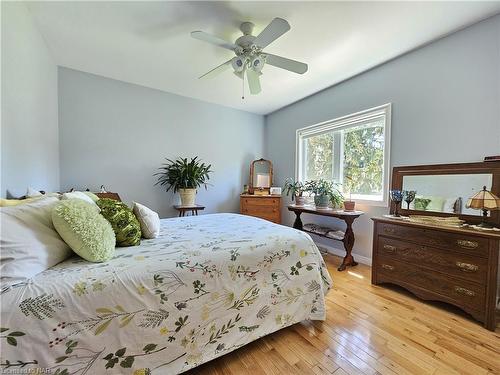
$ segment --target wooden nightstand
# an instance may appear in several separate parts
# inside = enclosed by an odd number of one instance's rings
[[[256,195],[242,194],[240,197],[240,213],[247,215],[261,218],[279,224],[281,223],[281,196],[277,195]]]

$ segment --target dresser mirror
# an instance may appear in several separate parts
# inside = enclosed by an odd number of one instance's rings
[[[392,190],[414,191],[414,200],[401,202],[399,213],[403,215],[454,216],[472,223],[478,223],[483,211],[466,208],[467,200],[484,187],[498,196],[500,192],[500,162],[480,162],[478,163],[467,163],[421,166],[397,167],[393,168],[392,185]],[[488,211],[489,221],[500,225],[500,216],[499,211]],[[395,206],[391,203],[391,213],[394,213]]]
[[[261,158],[261,159],[253,161],[250,168],[250,183],[249,190],[250,194],[269,194],[270,187],[272,186],[273,176],[273,169],[271,161],[267,160]]]

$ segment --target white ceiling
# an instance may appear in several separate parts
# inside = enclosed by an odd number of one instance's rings
[[[500,2],[258,2],[64,2],[29,2],[28,6],[58,65],[170,92],[260,114],[269,113],[386,61],[425,43],[500,11]],[[309,71],[302,76],[266,65],[261,78],[263,92],[257,96],[248,95],[242,100],[242,82],[228,70],[212,80],[197,80],[200,75],[232,57],[232,52],[191,38],[190,31],[202,30],[233,41],[241,34],[238,28],[241,21],[252,21],[256,26],[253,34],[257,34],[275,17],[282,17],[289,21],[292,30],[266,48],[268,52],[308,63]]]

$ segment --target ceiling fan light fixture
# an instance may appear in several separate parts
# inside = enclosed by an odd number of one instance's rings
[[[233,68],[235,72],[242,72],[245,68],[246,59],[242,56],[237,56],[233,58],[231,62]]]
[[[261,55],[255,55],[251,61],[251,68],[256,72],[260,73],[262,70],[264,66],[265,62],[265,57]]]

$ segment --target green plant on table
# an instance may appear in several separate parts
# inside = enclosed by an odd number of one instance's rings
[[[328,180],[322,179],[317,180],[309,181],[305,182],[306,190],[314,194],[316,201],[316,197],[323,197],[327,196],[329,200],[333,207],[341,207],[343,201],[343,197],[342,193],[338,189],[339,184],[333,182]]]
[[[306,187],[304,183],[300,181],[296,181],[291,178],[289,178],[285,180],[284,188],[284,191],[287,196],[291,194],[292,198],[292,202],[293,201],[295,197],[302,197],[304,192],[306,191]]]

